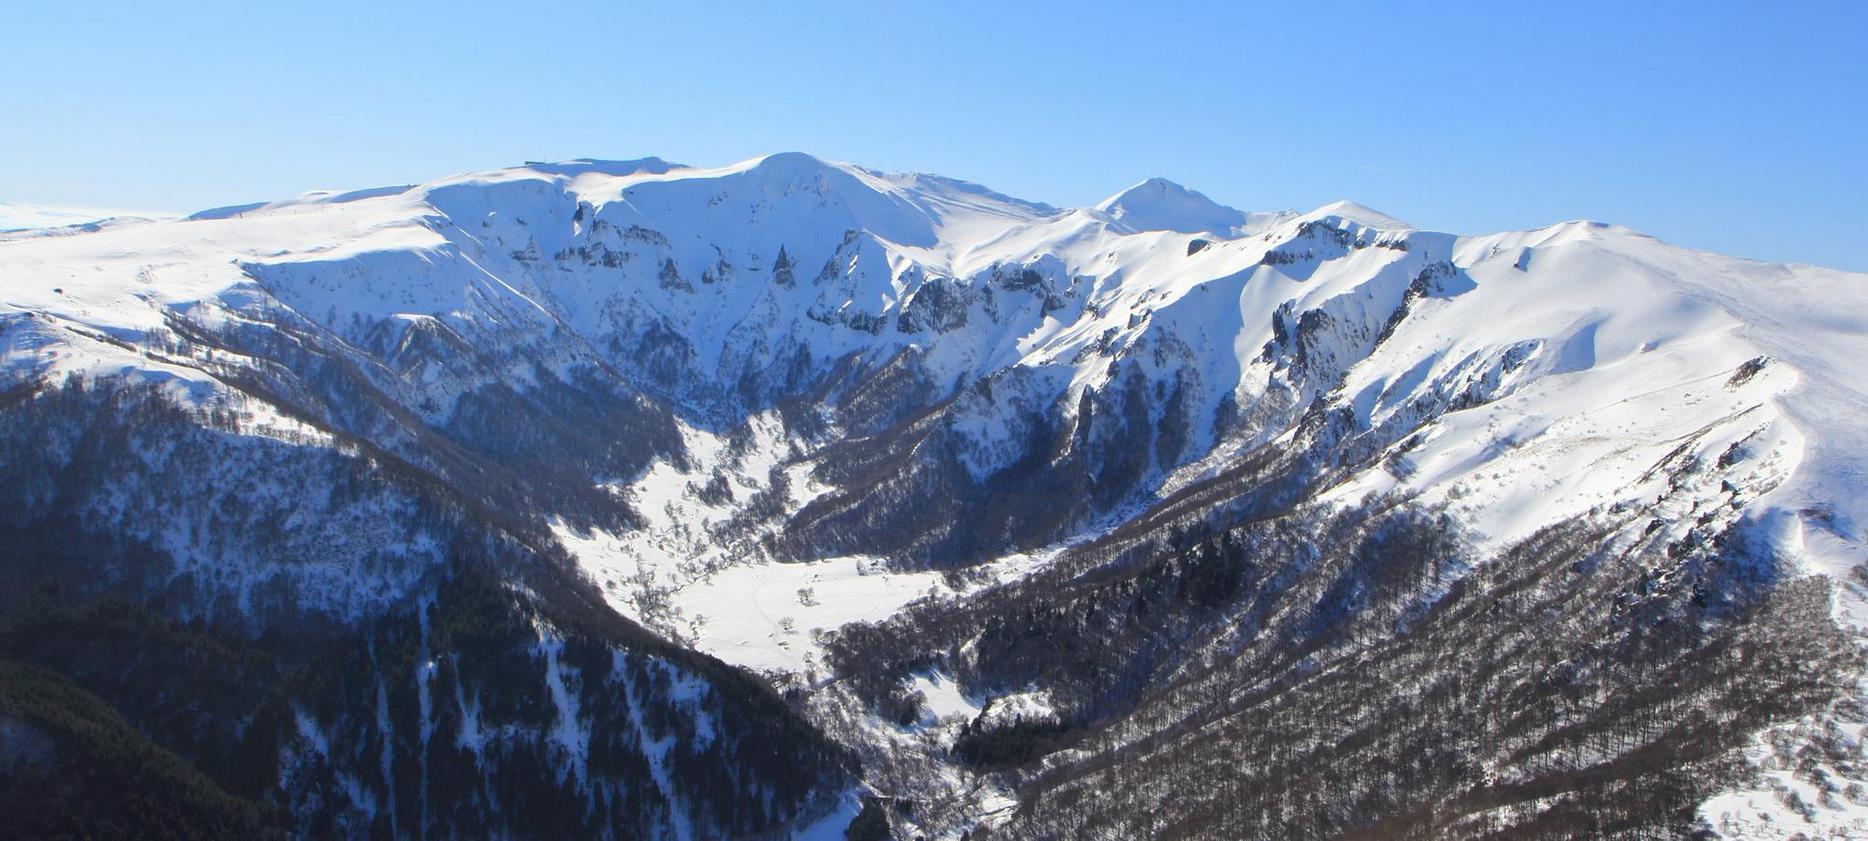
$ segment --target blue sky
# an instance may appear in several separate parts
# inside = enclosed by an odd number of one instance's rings
[[[1166,176],[1242,209],[1306,208],[1347,197],[1428,228],[1475,233],[1587,217],[1627,224],[1674,242],[1747,256],[1868,270],[1868,3],[1543,4],[1504,12],[1498,4],[1202,3],[1149,12],[1137,4],[506,4],[376,3],[92,3],[8,3],[0,33],[0,201],[181,211],[327,189],[407,182],[534,159],[659,156],[693,164],[720,164],[773,151],[797,150],[883,169],[919,169],[977,181],[1014,195],[1064,205],[1087,204],[1147,176]]]

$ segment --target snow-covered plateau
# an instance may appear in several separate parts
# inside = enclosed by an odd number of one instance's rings
[[[292,833],[840,837],[846,824],[935,837],[1829,837],[1868,836],[1868,671],[1868,275],[1694,252],[1600,221],[1473,236],[1427,231],[1347,201],[1307,211],[1243,212],[1156,178],[1086,208],[1054,208],[942,176],[887,173],[787,152],[713,169],[644,160],[534,163],[409,186],[320,193],[167,219],[34,217],[0,237],[0,529],[11,543],[0,609],[22,617],[42,577],[69,600],[129,598],[159,622],[231,639],[278,640],[279,674],[347,652],[350,676],[255,699],[223,744],[124,715],[226,787],[236,743],[274,770],[249,796],[282,804]],[[140,679],[76,671],[74,681],[118,707],[146,702]],[[71,653],[13,629],[0,655],[61,671]],[[278,720],[261,748],[245,734]]]

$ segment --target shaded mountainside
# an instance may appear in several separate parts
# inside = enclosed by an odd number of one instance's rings
[[[0,815],[14,837],[282,838],[277,815],[251,800],[231,796],[176,755],[151,743],[108,705],[54,673],[0,661]]]
[[[1157,178],[1090,208],[1055,209],[940,176],[884,173],[789,153],[707,170],[651,159],[537,164],[397,187],[0,236],[0,658],[55,674],[134,730],[215,823],[305,836],[780,837],[799,831],[906,837],[1639,837],[1868,829],[1860,705],[1866,385],[1868,278],[1694,253],[1598,222],[1471,237],[1423,231],[1349,202],[1305,212],[1244,213]]]
[[[821,789],[840,782],[843,760],[763,686],[719,664],[594,617],[531,612],[487,572],[469,570],[441,585],[410,614],[392,614],[354,634],[334,638],[288,632],[249,642],[207,626],[166,621],[114,596],[90,604],[44,592],[0,638],[12,656],[64,673],[123,711],[151,738],[193,757],[201,770],[244,797],[278,800],[296,837],[430,835],[537,837],[753,837],[784,826],[817,804]]]
[[[669,644],[609,610],[554,547],[535,548],[524,518],[498,518],[405,464],[373,462],[361,452],[230,435],[211,418],[190,416],[145,386],[72,386],[42,395],[7,414],[11,499],[0,558],[9,572],[0,647],[7,657],[66,675],[231,793],[278,806],[294,836],[749,837],[770,833],[826,808],[851,771],[846,755],[805,725],[767,686],[707,656]],[[176,554],[161,541],[176,530],[200,535],[199,549],[239,558],[242,578],[225,577],[210,556]]]
[[[1684,834],[1701,800],[1748,777],[1735,752],[1763,725],[1824,709],[1851,690],[1862,660],[1850,637],[1830,623],[1827,587],[1809,578],[1776,586],[1739,553],[1697,549],[1674,558],[1647,540],[1618,546],[1604,525],[1559,526],[1526,541],[1480,572],[1458,578],[1443,521],[1402,507],[1343,512],[1327,521],[1284,514],[1212,533],[1176,526],[1124,546],[1103,548],[965,604],[930,602],[877,626],[847,627],[831,644],[834,665],[883,714],[912,722],[926,698],[908,689],[915,673],[944,672],[988,698],[1043,697],[1051,702],[1035,715],[986,705],[956,728],[950,756],[1011,786],[1019,803],[1006,822],[975,837],[1053,838],[1528,837],[1600,838]]]

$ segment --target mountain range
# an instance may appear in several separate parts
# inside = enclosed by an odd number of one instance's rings
[[[537,163],[439,180],[208,210],[178,219],[108,219],[0,233],[0,657],[0,808],[30,832],[322,837],[927,838],[1408,838],[1787,837],[1868,832],[1862,633],[1868,622],[1868,275],[1694,252],[1600,221],[1475,236],[1427,231],[1348,201],[1306,211],[1243,212],[1156,178],[1086,208],[1052,208],[948,177],[881,172],[789,152],[712,169],[654,160]]]

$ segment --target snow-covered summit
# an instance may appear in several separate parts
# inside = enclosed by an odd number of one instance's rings
[[[1349,222],[1372,229],[1394,231],[1412,230],[1414,226],[1406,222],[1356,202],[1345,200],[1339,200],[1324,205],[1312,211],[1296,216],[1301,221]]]
[[[1218,204],[1204,195],[1173,182],[1157,177],[1136,184],[1098,203],[1094,208],[1128,231],[1164,231],[1223,234],[1246,223],[1246,216],[1243,212]]]

